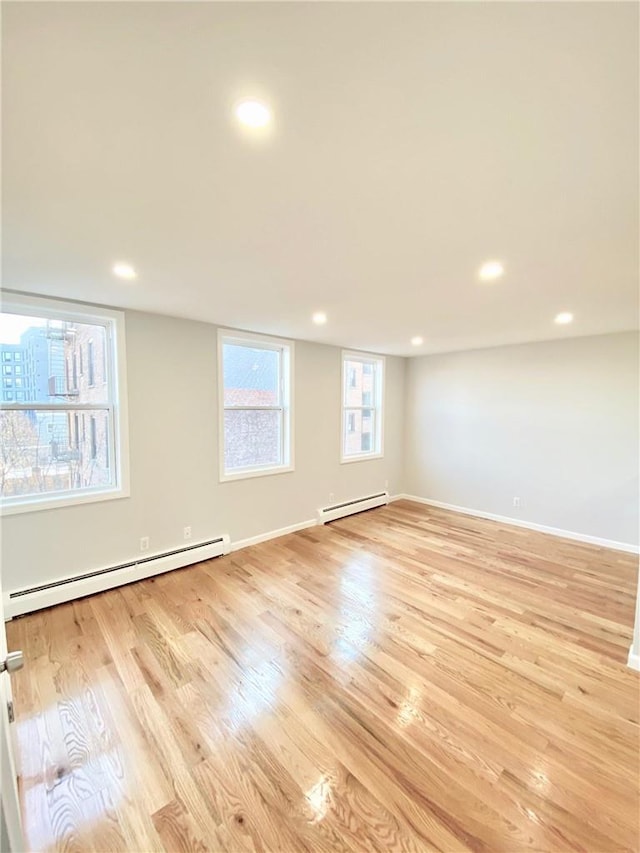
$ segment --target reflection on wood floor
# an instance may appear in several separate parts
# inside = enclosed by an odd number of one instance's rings
[[[11,647],[24,649],[28,665],[14,679],[25,830],[30,850],[101,851],[360,851],[369,850],[600,851],[638,849],[638,675],[624,667],[631,637],[636,576],[636,557],[402,501],[383,508],[245,549],[229,556],[15,620],[7,626]]]

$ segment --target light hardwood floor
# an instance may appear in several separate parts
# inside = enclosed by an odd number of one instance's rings
[[[245,851],[364,850],[601,851],[638,849],[638,675],[624,666],[631,639],[637,560],[632,556],[402,501],[383,508],[248,548],[219,559],[15,620],[7,626],[11,647],[24,649],[28,666],[14,677],[25,832],[32,850],[99,851]]]

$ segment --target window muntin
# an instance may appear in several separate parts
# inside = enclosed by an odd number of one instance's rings
[[[344,352],[342,363],[342,423],[341,432],[342,462],[353,461],[381,456],[383,452],[383,400],[384,358]]]
[[[4,514],[124,496],[129,488],[126,449],[126,394],[124,364],[124,323],[121,313],[106,311],[93,315],[67,303],[30,297],[6,297],[0,315],[0,351],[19,349],[12,357],[21,364],[14,384],[21,389],[10,397],[4,392],[0,414],[1,449],[0,454],[0,505]],[[90,389],[77,372],[77,353],[88,335],[105,340],[105,373],[110,380],[98,389]],[[91,418],[96,421],[91,443],[79,440],[73,426]]]
[[[220,421],[220,480],[227,480],[293,470],[292,430],[292,373],[293,343],[265,337],[221,331],[219,333]]]

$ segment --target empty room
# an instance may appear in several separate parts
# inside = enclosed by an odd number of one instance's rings
[[[10,2],[2,5],[2,301],[0,307],[0,651],[0,851],[303,853],[640,851],[639,383],[639,3],[631,2]]]

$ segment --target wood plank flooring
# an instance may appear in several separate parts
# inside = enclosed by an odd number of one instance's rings
[[[632,629],[637,557],[402,501],[383,508],[248,548],[229,556],[18,619],[8,625],[10,647],[23,649],[29,665],[14,677],[24,822],[30,850],[99,851],[561,851],[638,850],[638,675],[625,667]]]

